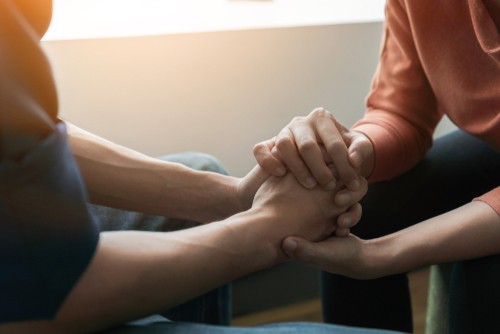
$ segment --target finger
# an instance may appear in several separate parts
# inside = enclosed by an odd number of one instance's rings
[[[302,262],[319,266],[323,263],[328,259],[329,254],[322,245],[321,243],[312,243],[304,239],[296,237],[288,237],[284,239],[282,244],[282,248],[286,255],[292,259]]]
[[[275,145],[274,138],[266,141],[256,144],[253,149],[253,153],[260,167],[270,174],[277,176],[282,176],[286,174],[286,168],[284,164],[277,158],[271,152]]]
[[[361,204],[357,203],[352,206],[345,212],[338,216],[337,220],[337,224],[340,230],[341,229],[349,229],[353,227],[360,221],[362,214],[362,208]]]
[[[252,181],[255,185],[256,188],[259,188],[269,177],[269,173],[268,173],[257,165],[252,168],[252,169],[247,175],[247,179],[252,180]]]
[[[320,147],[321,152],[323,159],[327,165],[331,165],[333,166],[332,163],[331,159],[323,144]],[[335,177],[338,176],[334,174],[333,176]],[[328,167],[331,169],[332,169],[331,166]]]
[[[311,128],[306,122],[303,122],[290,126],[290,130],[293,135],[299,153],[312,175],[318,183],[324,186],[328,189],[333,189],[335,186],[335,181],[331,172],[327,165],[329,159],[325,160],[321,147],[317,140],[315,132]]]
[[[350,229],[348,228],[338,228],[335,233],[336,233],[336,236],[341,237],[345,237],[349,236],[350,232]]]
[[[317,183],[315,179],[302,159],[297,149],[296,143],[292,133],[287,127],[279,133],[276,139],[276,147],[282,160],[295,177],[296,177],[297,181],[305,187],[310,189],[315,187]]]
[[[373,146],[370,140],[363,134],[357,133],[353,137],[349,146],[349,160],[352,166],[359,172],[361,167],[369,158],[373,153]]]
[[[348,150],[340,131],[337,127],[344,128],[340,125],[330,115],[330,118],[317,119],[317,123],[316,127],[318,130],[318,135],[321,139],[325,148],[341,179],[349,189],[355,190],[359,185],[357,181],[358,174],[349,161]]]
[[[349,207],[360,201],[366,193],[368,188],[366,179],[361,176],[358,180],[358,190],[352,190],[344,188],[336,193],[334,200],[335,204],[341,207]]]

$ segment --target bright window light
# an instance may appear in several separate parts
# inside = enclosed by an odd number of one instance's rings
[[[97,38],[134,36],[247,29],[252,29],[345,23],[379,21],[383,20],[383,9],[385,0],[54,0],[54,13],[52,23],[44,39],[53,40]]]

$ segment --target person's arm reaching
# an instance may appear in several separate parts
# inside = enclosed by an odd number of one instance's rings
[[[370,183],[398,175],[412,167],[420,160],[431,145],[433,132],[442,115],[443,111],[437,108],[435,97],[421,62],[413,40],[412,29],[404,8],[400,1],[388,1],[386,8],[386,18],[384,35],[378,68],[373,78],[371,90],[367,98],[367,113],[349,129],[336,120],[333,115],[322,108],[318,108],[305,117],[297,117],[279,133],[276,139],[256,145],[254,152],[258,162],[266,171],[275,176],[285,167],[291,170],[300,182],[307,187],[313,186],[317,183],[326,186],[336,179],[328,170],[327,165],[332,164],[338,173],[338,177],[350,189],[355,189],[357,175],[369,176]],[[322,158],[321,152],[322,146],[327,154]]]
[[[203,222],[219,220],[241,211],[248,209],[258,188],[263,180],[256,182],[251,173],[242,179],[209,172],[196,171],[176,163],[167,162],[149,157],[125,147],[115,144],[71,124],[67,124],[70,145],[86,184],[91,202],[123,209],[167,216],[173,218],[180,218]]]
[[[170,307],[238,277],[273,265],[286,259],[281,250],[281,242],[287,235],[297,235],[306,240],[317,241],[326,238],[335,228],[332,219],[346,209],[333,204],[334,192],[321,189],[308,190],[297,184],[292,175],[281,178],[269,178],[258,191],[251,209],[222,221],[182,231],[167,233],[137,232],[115,232],[103,233],[94,257],[88,268],[74,288],[53,320],[6,324],[0,327],[0,332],[19,333],[30,329],[42,334],[44,330],[51,333],[87,333],[138,318]]]
[[[313,265],[327,271],[359,279],[367,279],[405,272],[427,265],[476,258],[500,253],[500,215],[489,205],[481,201],[474,201],[454,210],[432,218],[400,231],[373,240],[363,240],[353,235],[346,238],[332,238],[316,243],[312,243],[300,238],[290,237],[284,240],[283,249],[292,259]]]

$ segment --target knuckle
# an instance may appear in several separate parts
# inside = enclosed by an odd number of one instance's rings
[[[318,107],[313,110],[310,115],[313,117],[318,118],[331,118],[333,117],[332,113],[325,108],[323,107]]]
[[[279,136],[281,137],[277,138],[275,145],[278,149],[279,150],[283,150],[293,145],[293,140],[288,136]]]
[[[297,116],[293,117],[290,123],[291,125],[296,123],[300,123],[304,121],[305,119],[305,117],[301,116]]]
[[[331,173],[327,172],[329,171],[323,171],[323,170],[316,173],[315,172],[315,177],[318,181],[320,184],[325,185],[331,181],[332,177]]]
[[[262,143],[257,143],[259,144],[255,144],[252,150],[253,154],[256,155],[264,153],[261,151],[263,150],[265,145]]]
[[[299,152],[304,155],[307,154],[309,154],[316,151],[318,147],[317,143],[311,138],[310,138],[302,141],[299,147]]]
[[[274,170],[276,167],[275,163],[270,159],[264,159],[260,161],[259,164],[264,170],[269,172]]]
[[[345,145],[342,141],[338,140],[334,140],[326,144],[326,148],[328,153],[332,155],[342,151],[346,151],[346,149]]]

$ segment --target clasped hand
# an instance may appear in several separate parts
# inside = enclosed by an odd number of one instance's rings
[[[320,241],[294,234],[284,240],[282,245],[285,253],[291,258],[320,267],[325,270],[353,276],[363,276],[363,268],[357,266],[363,262],[362,251],[364,241],[350,234],[350,228],[359,222],[361,215],[361,207],[359,201],[367,191],[366,177],[370,174],[373,167],[373,145],[365,135],[347,128],[337,121],[331,113],[322,108],[318,108],[305,117],[296,117],[274,138],[257,144],[254,148],[254,154],[261,168],[273,176],[288,178],[291,172],[304,189],[310,189],[314,192],[329,193],[330,202],[312,199],[313,204],[308,214],[312,216],[329,210],[330,228],[324,236],[335,231],[337,236]],[[292,212],[294,204],[291,200],[288,205]]]

